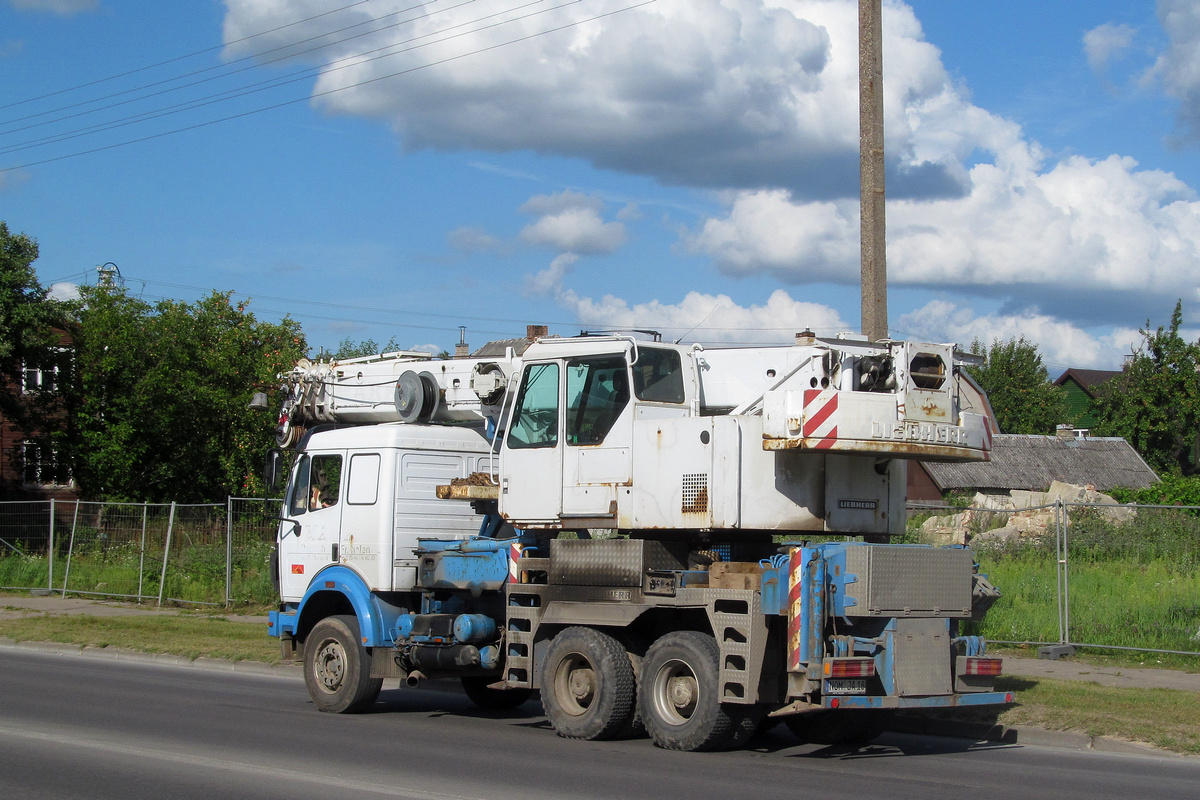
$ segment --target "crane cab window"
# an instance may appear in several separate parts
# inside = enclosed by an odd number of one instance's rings
[[[639,347],[637,351],[637,360],[632,367],[634,392],[639,400],[666,403],[684,403],[685,397],[681,358],[678,351],[648,347]]]
[[[556,446],[558,440],[559,368],[557,363],[527,365],[525,369],[513,419],[507,437],[507,446],[512,449],[524,449]]]
[[[567,440],[570,445],[590,445],[602,442],[630,400],[629,381],[625,358],[621,356],[605,356],[601,357],[574,359],[566,363]]]

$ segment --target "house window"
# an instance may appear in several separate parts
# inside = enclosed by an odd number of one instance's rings
[[[26,441],[22,443],[22,475],[24,484],[41,486],[52,485],[66,486],[71,484],[69,465],[59,459],[58,454],[51,444]]]
[[[59,384],[60,363],[64,353],[68,353],[70,348],[54,348],[55,355],[50,358],[52,363],[39,365],[28,363],[24,364],[22,388],[24,393],[55,392]]]

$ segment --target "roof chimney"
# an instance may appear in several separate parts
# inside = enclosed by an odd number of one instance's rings
[[[527,331],[526,338],[531,341],[548,335],[548,327],[545,325],[527,325]]]
[[[468,358],[470,354],[469,347],[465,340],[465,326],[460,326],[460,342],[455,345],[454,359]]]

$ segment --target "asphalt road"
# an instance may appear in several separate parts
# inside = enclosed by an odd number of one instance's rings
[[[965,797],[1010,798],[1195,800],[1200,784],[1200,760],[969,743],[957,740],[890,735],[863,749],[796,745],[782,726],[758,738],[749,749],[730,753],[688,754],[659,751],[648,740],[596,743],[562,740],[549,729],[535,701],[506,716],[479,713],[457,691],[385,690],[374,713],[352,717],[318,713],[308,701],[303,684],[290,677],[228,673],[0,649],[0,795],[6,799],[215,798],[391,797],[418,800],[525,800],[761,798],[870,798],[947,800]]]

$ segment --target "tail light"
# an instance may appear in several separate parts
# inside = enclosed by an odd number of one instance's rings
[[[999,676],[1002,672],[1002,659],[998,658],[969,657],[966,660],[963,674],[967,675],[990,676]]]
[[[870,658],[848,658],[844,659],[832,659],[824,661],[824,675],[828,678],[861,678],[872,677],[876,674],[874,660]]]

